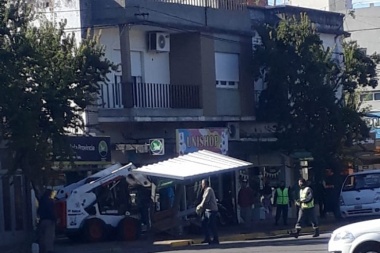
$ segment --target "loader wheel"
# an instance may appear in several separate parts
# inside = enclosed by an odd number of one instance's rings
[[[125,241],[132,241],[136,240],[140,236],[141,230],[141,228],[140,221],[136,219],[129,217],[125,217],[119,222],[118,227],[118,236],[120,240]]]
[[[101,220],[96,218],[92,218],[85,221],[83,228],[83,233],[84,239],[88,242],[97,242],[102,241],[105,239],[106,235],[106,228],[105,223]]]

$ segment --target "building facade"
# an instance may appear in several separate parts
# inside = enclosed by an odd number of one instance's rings
[[[321,10],[327,11],[338,12],[347,10],[352,9],[353,5],[352,4],[352,0],[320,0],[316,1],[310,0],[289,0],[288,3],[293,6]]]
[[[274,186],[281,180],[285,180],[289,186],[295,181],[289,158],[277,151],[273,151],[273,123],[256,123],[255,118],[256,95],[266,86],[254,82],[251,68],[253,49],[257,36],[253,24],[257,22],[274,24],[287,15],[297,15],[306,11],[317,26],[324,44],[334,49],[338,57],[341,44],[343,15],[294,7],[252,8],[243,0],[209,1],[182,1],[150,0],[146,1],[86,0],[58,0],[42,4],[49,19],[57,22],[61,19],[67,19],[67,31],[74,32],[79,42],[89,29],[93,34],[101,34],[100,41],[105,47],[106,57],[120,66],[119,71],[110,73],[108,77],[109,82],[100,85],[99,106],[86,112],[85,119],[90,127],[86,130],[89,134],[99,136],[110,136],[111,142],[112,162],[126,163],[131,162],[138,166],[147,164],[173,157],[187,150],[202,149],[210,149],[255,163],[255,169],[211,179],[219,200],[235,203],[240,178],[248,176],[253,179],[252,184],[259,193],[266,182]],[[155,155],[150,148],[151,141],[161,141],[165,151]],[[266,2],[248,1],[257,4],[266,5]]]
[[[371,129],[371,133],[368,146],[365,150],[360,150],[357,155],[358,159],[358,164],[357,168],[361,170],[378,168],[380,161],[378,152],[380,149],[380,125],[379,121],[380,111],[380,86],[374,87],[376,88],[366,87],[360,90],[360,108],[368,112],[368,117],[365,118],[368,123],[368,125]],[[349,39],[357,41],[358,45],[362,48],[363,52],[369,55],[380,52],[380,25],[378,21],[380,18],[380,6],[375,6],[374,4],[370,4],[366,7],[355,9],[353,16],[347,16],[345,24],[345,28],[351,35]],[[380,75],[380,66],[378,66],[378,75]]]

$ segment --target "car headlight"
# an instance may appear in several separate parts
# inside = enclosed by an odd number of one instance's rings
[[[352,242],[355,238],[353,234],[349,232],[345,231],[341,231],[343,232],[336,233],[333,238],[334,241],[340,241],[340,240],[348,242]]]
[[[340,196],[340,206],[345,206],[345,204],[344,200],[342,196]]]
[[[375,203],[380,202],[380,194],[378,193],[377,193],[374,200]]]

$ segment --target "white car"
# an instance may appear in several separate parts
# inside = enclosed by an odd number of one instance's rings
[[[328,244],[328,252],[331,253],[380,253],[380,219],[375,219],[362,222],[355,223],[341,227],[335,230],[332,234]]]

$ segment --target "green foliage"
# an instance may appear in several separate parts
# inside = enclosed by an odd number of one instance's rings
[[[356,41],[351,41],[343,43],[343,53],[345,61],[345,67],[343,72],[342,70],[342,74],[338,80],[342,85],[346,96],[345,101],[348,106],[357,110],[359,109],[358,89],[364,87],[370,87],[375,88],[378,84],[378,78],[377,74],[376,67],[380,62],[380,55],[376,54],[369,56],[360,48]]]
[[[86,108],[97,103],[97,95],[99,88],[99,84],[106,81],[106,74],[117,67],[104,57],[104,48],[98,44],[98,38],[89,36],[77,45],[73,34],[64,33],[65,24],[61,23],[58,27],[48,22],[43,22],[37,27],[33,25],[33,12],[21,1],[16,1],[7,7],[5,0],[0,0],[0,120],[0,139],[6,143],[12,155],[12,163],[11,170],[20,169],[33,180],[38,181],[43,170],[47,170],[55,159],[54,154],[69,156],[69,146],[65,137],[71,130],[84,129],[82,115]]]
[[[257,114],[259,120],[277,123],[278,147],[289,153],[298,150],[306,150],[312,152],[317,164],[321,166],[326,166],[337,158],[342,148],[362,139],[368,136],[368,129],[360,115],[354,108],[347,106],[341,102],[343,96],[339,96],[338,88],[343,86],[343,93],[354,91],[358,86],[376,86],[372,62],[365,57],[359,58],[359,55],[352,55],[351,62],[346,69],[341,67],[338,56],[329,48],[325,49],[321,40],[306,14],[280,21],[277,27],[262,27],[258,28],[263,44],[256,47],[254,58],[256,63],[254,70],[256,79],[262,79],[267,88],[260,95]],[[356,44],[349,44],[351,47],[345,47],[346,51]]]

